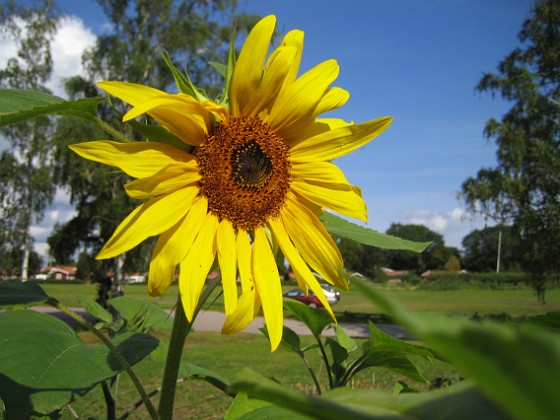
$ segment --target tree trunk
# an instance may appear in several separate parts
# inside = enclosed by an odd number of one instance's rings
[[[122,271],[123,263],[124,265],[125,253],[115,257],[115,275],[112,282],[111,289],[111,297],[113,298],[124,295],[124,276]]]
[[[25,236],[23,244],[23,256],[21,268],[21,281],[27,281],[29,278],[29,266],[30,246],[30,242],[29,225],[25,232]]]

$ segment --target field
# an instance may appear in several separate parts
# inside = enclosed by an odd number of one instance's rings
[[[248,367],[285,385],[306,392],[313,392],[313,383],[302,361],[295,355],[282,350],[270,354],[268,341],[264,336],[241,333],[230,337],[222,336],[218,333],[192,332],[188,339],[183,356],[183,361],[203,367],[231,380],[241,369]],[[462,315],[506,313],[513,316],[526,316],[553,311],[560,311],[560,288],[547,291],[547,305],[540,305],[530,288],[514,288],[501,290],[479,289],[462,289],[450,291],[430,291],[395,288],[387,289],[409,308],[416,310]],[[210,419],[222,417],[231,403],[231,398],[205,382],[198,380],[185,380],[178,385],[176,405],[176,418]],[[102,388],[98,387],[72,404],[73,414],[68,408],[63,411],[62,418],[105,418]],[[79,306],[77,295],[84,295],[94,299],[96,294],[95,286],[90,284],[67,285],[61,284],[42,284],[46,292],[70,306]],[[363,373],[352,383],[353,387],[375,387],[390,391],[395,383],[402,378],[381,369],[370,368]],[[354,290],[343,292],[340,302],[333,307],[340,315],[346,311],[375,314],[382,312]],[[160,386],[164,362],[148,358],[135,367],[148,392]],[[161,296],[154,298],[147,295],[144,285],[127,285],[125,295],[151,301],[165,308],[173,307],[178,287],[172,286]],[[137,401],[136,393],[127,376],[120,375],[117,390],[117,415],[121,414]],[[457,373],[448,365],[436,364],[426,367],[428,377],[457,379]],[[308,356],[322,384],[326,385],[326,375],[317,351],[309,351]],[[131,414],[130,418],[147,418],[147,412],[142,407]],[[222,299],[216,294],[216,301],[210,309],[220,310]],[[426,385],[407,380],[408,385],[425,390]],[[82,334],[84,341],[94,343],[95,339],[88,334]],[[302,337],[302,345],[313,343],[312,337]],[[162,332],[160,338],[165,339],[168,333]],[[184,371],[181,376],[186,377],[188,371]],[[157,405],[157,395],[154,399]]]
[[[476,313],[481,314],[502,314],[506,313],[512,316],[533,315],[553,311],[560,311],[560,288],[551,289],[546,292],[547,304],[543,305],[538,302],[531,288],[521,287],[498,290],[494,289],[464,289],[439,291],[423,290],[414,290],[407,288],[391,288],[387,290],[392,294],[408,308],[417,311],[433,312],[449,314],[471,315]],[[49,295],[54,297],[71,307],[79,306],[78,295],[84,295],[91,298],[96,298],[96,286],[92,284],[79,284],[71,285],[46,283],[41,285]],[[341,313],[346,311],[351,312],[376,314],[382,311],[355,290],[341,291],[341,298],[339,303],[333,306],[333,311]],[[151,297],[147,294],[145,285],[139,284],[133,284],[125,286],[125,295],[149,301],[168,309],[174,306],[178,291],[176,285],[171,285],[165,293],[157,297]],[[221,310],[222,298],[215,291],[215,296],[209,299],[214,305],[206,309]],[[285,291],[296,286],[284,286]]]

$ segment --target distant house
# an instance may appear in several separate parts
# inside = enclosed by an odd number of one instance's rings
[[[41,269],[40,273],[34,277],[38,280],[44,280],[48,279],[61,280],[75,280],[76,276],[76,266],[47,266]]]

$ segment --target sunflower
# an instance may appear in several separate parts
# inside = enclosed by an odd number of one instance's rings
[[[323,62],[298,77],[304,34],[297,29],[287,33],[278,47],[266,58],[276,22],[274,15],[259,21],[249,34],[240,52],[230,81],[226,99],[220,103],[182,93],[172,94],[137,84],[110,81],[98,83],[101,89],[133,106],[122,119],[128,121],[146,113],[186,144],[192,146],[191,153],[161,142],[118,143],[110,141],[93,141],[70,146],[73,151],[88,159],[119,168],[134,179],[124,187],[130,197],[143,201],[118,227],[98,254],[97,259],[112,258],[131,249],[149,237],[159,235],[150,263],[148,289],[150,295],[159,295],[170,285],[178,264],[180,297],[187,319],[191,321],[207,276],[217,258],[221,273],[226,320],[221,332],[231,334],[244,329],[262,307],[273,351],[282,338],[283,318],[282,290],[274,254],[279,247],[289,263],[303,292],[313,291],[333,318],[333,314],[313,270],[334,286],[346,290],[348,284],[339,250],[319,219],[324,208],[361,220],[367,221],[367,211],[359,188],[350,184],[340,169],[330,161],[364,145],[388,127],[392,118],[385,117],[358,124],[316,116],[342,106],[350,97],[346,90],[330,86],[340,70],[335,59]]]

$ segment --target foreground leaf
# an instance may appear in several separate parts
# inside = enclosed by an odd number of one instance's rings
[[[19,283],[5,284],[0,284],[0,307],[6,308],[15,307],[27,307],[47,302],[50,298],[38,284],[31,282],[17,282]]]
[[[92,119],[96,118],[96,107],[104,100],[101,98],[96,98],[80,99],[76,101],[66,101],[59,97],[36,91],[17,89],[0,89],[0,126],[21,122],[42,115],[60,115],[73,116],[88,119]]]
[[[5,402],[8,418],[28,418],[34,414],[48,414],[69,403],[78,395],[83,395],[100,382],[115,375],[123,369],[106,346],[101,345],[91,346],[85,345],[68,325],[53,316],[26,310],[17,311],[0,313],[0,391],[0,398]],[[152,352],[158,345],[158,340],[152,336],[137,333],[120,335],[111,340],[131,366]]]
[[[308,327],[314,336],[318,337],[326,327],[332,323],[332,320],[326,311],[314,309],[294,299],[284,298],[283,302],[284,308],[294,315]]]
[[[148,332],[154,329],[171,329],[172,324],[172,320],[169,314],[162,308],[150,302],[125,296],[112,299],[110,303],[119,313],[126,323],[126,331]]]
[[[324,212],[321,219],[325,227],[331,234],[335,235],[368,245],[386,249],[406,250],[420,253],[426,249],[432,242],[416,242],[381,233],[365,227],[357,225],[328,212]]]
[[[108,311],[95,301],[88,297],[81,295],[77,296],[81,306],[91,315],[106,324],[111,324],[113,321],[113,317]]]
[[[211,371],[199,366],[190,363],[186,363],[185,365],[187,369],[189,379],[198,379],[203,380],[214,386],[222,391],[227,394],[229,394],[228,387],[229,389],[230,382],[229,380]]]
[[[479,323],[464,318],[414,314],[408,311],[394,300],[365,282],[357,281],[353,284],[360,289],[385,312],[452,363],[513,417],[521,419],[556,419],[560,410],[560,400],[557,396],[557,386],[560,375],[560,335],[529,325],[515,325],[486,322]]]
[[[236,417],[230,416],[226,418],[251,419],[263,418],[292,419],[294,411],[300,414],[297,418],[316,418],[337,420],[342,419],[421,419],[461,420],[482,419],[507,419],[511,418],[498,408],[483,394],[466,381],[462,383],[435,391],[415,394],[409,393],[396,395],[377,390],[362,390],[339,388],[317,397],[297,392],[247,370],[243,370],[231,389],[249,395],[245,406],[239,405],[235,410]],[[258,400],[271,402],[277,406],[262,406]],[[248,403],[254,399],[257,407],[252,409]],[[244,407],[247,411],[243,412]]]

